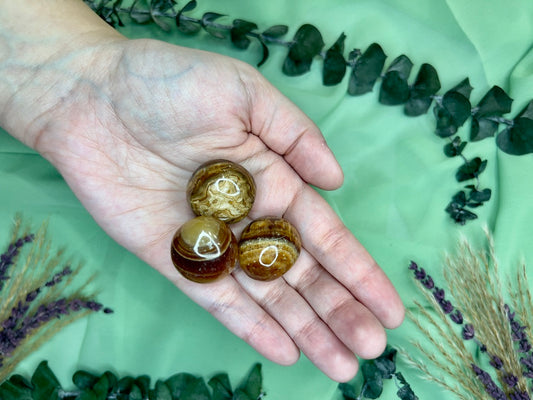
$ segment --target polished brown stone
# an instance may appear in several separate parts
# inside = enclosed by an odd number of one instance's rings
[[[172,240],[171,249],[171,258],[176,269],[185,277],[190,280],[201,283],[212,282],[222,278],[231,273],[235,267],[238,255],[237,241],[233,233],[225,223],[213,217],[199,216],[183,224],[176,232]]]
[[[214,160],[200,166],[194,173],[187,186],[187,197],[195,215],[213,216],[227,223],[234,223],[243,219],[248,213],[252,207],[255,199],[256,187],[253,178],[248,171],[241,166],[228,160]]]
[[[246,227],[241,236],[239,243],[239,260],[241,267],[247,275],[256,280],[269,281],[278,278],[288,271],[295,263],[299,255],[301,248],[301,241],[300,236],[295,227],[286,220],[281,218],[268,217],[254,221]]]

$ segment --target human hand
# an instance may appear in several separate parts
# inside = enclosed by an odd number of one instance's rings
[[[251,67],[230,58],[149,40],[133,41],[115,38],[109,44],[81,53],[80,60],[90,55],[91,63],[65,74],[65,69],[84,64],[71,58],[66,66],[56,62],[56,69],[46,69],[42,81],[52,78],[56,83],[49,91],[58,93],[47,109],[46,117],[26,128],[26,141],[56,166],[77,196],[94,218],[112,238],[162,273],[180,289],[267,358],[284,365],[295,363],[301,351],[328,376],[337,381],[351,380],[357,370],[357,355],[367,359],[378,356],[387,344],[384,329],[397,327],[403,319],[403,307],[395,290],[380,268],[310,184],[326,189],[336,189],[342,182],[342,173],[318,129],[299,109],[283,96]],[[185,190],[190,175],[202,162],[223,157],[243,165],[255,178],[258,190],[255,203],[248,218],[232,227],[237,236],[249,220],[266,215],[284,216],[296,226],[302,237],[303,251],[293,268],[280,279],[270,282],[254,282],[238,268],[228,277],[212,284],[198,284],[184,279],[171,264],[169,248],[174,230],[193,216],[186,199]],[[49,77],[56,74],[67,76],[63,81]]]

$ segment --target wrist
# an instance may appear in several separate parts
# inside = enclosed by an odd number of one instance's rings
[[[97,84],[120,58],[120,47],[116,44],[126,39],[96,15],[80,0],[0,0],[0,126],[16,138],[38,151],[43,138],[49,130],[53,128],[54,120],[68,109],[68,103],[83,95],[83,91]]]

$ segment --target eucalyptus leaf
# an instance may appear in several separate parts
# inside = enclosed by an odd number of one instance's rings
[[[451,89],[450,92],[455,92],[459,93],[465,97],[467,99],[469,99],[471,93],[473,89],[474,88],[470,85],[469,78],[465,78],[465,79]]]
[[[404,55],[399,55],[391,64],[384,75],[381,86],[379,97],[379,102],[386,105],[396,105],[405,103],[408,99],[410,90],[408,83],[408,79],[413,65],[409,58]]]
[[[461,140],[460,136],[456,136],[451,142],[444,146],[444,152],[447,157],[454,157],[462,154],[463,151],[467,144],[467,142]]]
[[[269,56],[269,50],[266,44],[261,40],[260,39],[260,43],[262,48],[262,58],[257,65],[257,67],[260,67],[265,63]]]
[[[454,135],[457,132],[458,128],[462,126],[471,115],[471,105],[469,100],[462,93],[451,90],[445,93],[440,103],[434,107],[434,113],[436,120],[436,134],[441,137],[446,137]]]
[[[451,218],[457,223],[463,225],[469,220],[473,220],[477,218],[477,215],[474,213],[465,209],[464,206],[452,200],[446,208],[445,211],[449,213]],[[455,197],[458,195],[454,196]]]
[[[515,118],[512,122],[512,125],[503,130],[497,137],[496,142],[498,147],[505,152],[512,155],[521,155],[533,153],[533,101],[530,101],[526,106]]]
[[[475,188],[473,188],[470,193],[469,196],[467,205],[470,207],[476,207],[480,206],[485,202],[490,200],[492,193],[491,189],[487,188],[480,191]]]
[[[498,86],[493,86],[485,95],[480,101],[476,108],[474,112],[474,116],[478,118],[490,116],[500,116],[507,113],[511,111],[512,100],[506,93],[503,89]]]
[[[101,398],[105,400],[111,388],[111,386],[108,378],[107,375],[103,374],[94,385],[92,388],[92,390],[99,399]]]
[[[143,398],[147,396],[150,388],[150,384],[151,378],[147,375],[140,375],[142,376],[138,376],[135,380],[135,385],[140,389],[141,395]]]
[[[474,142],[475,141],[479,141],[485,138],[489,137],[493,137],[498,131],[499,123],[493,120],[486,118],[479,118],[473,117],[472,122],[470,134],[470,140]]]
[[[347,383],[339,383],[338,387],[342,394],[343,398],[343,400],[358,400],[358,396],[355,390],[354,386],[351,385]]]
[[[297,31],[290,46],[289,52],[284,62],[282,69],[283,73],[289,76],[297,76],[309,71],[314,57],[318,55],[322,49],[324,45],[321,33],[319,32],[317,28],[309,24],[303,24]]]
[[[203,379],[187,373],[179,373],[169,378],[165,383],[169,388],[173,397],[182,400],[211,400],[208,388]]]
[[[417,400],[418,398],[414,393],[409,385],[405,385],[400,388],[397,392],[397,396],[402,400]]]
[[[86,371],[80,370],[76,372],[75,372],[72,379],[74,384],[78,387],[78,388],[83,390],[92,388],[96,383],[98,381],[99,377],[88,372]]]
[[[149,12],[145,11],[144,13],[142,10],[132,9],[129,15],[136,23],[140,24],[144,24],[148,23],[152,21],[152,17]]]
[[[433,99],[431,97],[439,91],[441,87],[437,72],[432,65],[426,63],[421,66],[416,78],[415,82],[410,89],[409,98],[404,109],[405,114],[409,116],[417,116],[426,113],[430,106]]]
[[[157,381],[154,389],[150,391],[149,400],[173,400],[172,397],[171,392],[167,385],[163,382],[161,381]]]
[[[143,400],[144,397],[142,391],[137,384],[134,384],[132,387],[131,391],[130,391],[128,400]]]
[[[212,400],[232,400],[233,394],[231,384],[228,375],[225,373],[220,373],[211,378],[208,382],[208,384],[212,389],[213,393],[212,394]]]
[[[396,71],[400,79],[407,81],[410,75],[413,65],[411,61],[406,55],[401,55],[392,61],[391,65],[387,69],[386,74],[391,72]]]
[[[33,386],[30,381],[29,381],[24,377],[23,376],[18,374],[14,374],[9,378],[9,382],[18,387],[21,388],[33,389]]]
[[[364,53],[355,59],[354,65],[351,73],[348,90],[348,94],[354,96],[361,95],[372,91],[375,83],[380,76],[385,62],[386,56],[379,44],[373,43],[366,49]]]
[[[251,42],[251,40],[246,35],[259,27],[256,24],[251,22],[239,19],[234,19],[232,27],[230,30],[230,34],[231,42],[238,48],[243,50],[248,48]]]
[[[335,43],[326,53],[323,65],[323,84],[326,86],[332,86],[341,82],[346,72],[346,61],[343,56],[344,48],[344,43],[346,36],[343,32]]]
[[[32,390],[30,388],[18,385],[14,383],[10,380],[5,380],[0,386],[0,398],[3,400],[33,400],[32,394]]]
[[[226,15],[222,14],[221,14],[213,12],[207,12],[203,14],[201,21],[202,27],[211,35],[217,38],[224,39],[225,35],[221,32],[220,31],[210,27],[211,24],[218,19]]]
[[[387,72],[383,79],[380,90],[379,97],[379,103],[386,105],[397,105],[405,103],[409,97],[409,89],[408,82],[401,76],[400,72],[396,71]]]
[[[31,384],[34,386],[33,395],[34,400],[54,400],[59,398],[57,393],[60,388],[60,384],[56,377],[49,367],[47,361],[42,361],[38,366],[33,375],[31,379]]]
[[[234,394],[232,400],[257,400],[252,398],[242,389],[237,389]]]
[[[378,376],[374,379],[366,380],[364,389],[363,394],[366,398],[372,399],[376,399],[380,397],[383,391],[383,382],[382,378]]]
[[[262,383],[261,364],[257,363],[252,368],[247,377],[244,381],[239,387],[239,389],[243,390],[250,398],[255,399],[259,397],[262,392]]]
[[[270,39],[274,39],[279,38],[283,36],[287,33],[289,29],[288,26],[284,25],[274,25],[267,29],[262,33],[262,36]]]
[[[481,158],[476,157],[471,160],[467,160],[458,170],[456,176],[457,181],[462,182],[477,177],[485,169],[487,164],[487,160],[481,160]]]
[[[176,25],[179,31],[186,34],[190,34],[198,32],[202,28],[199,24],[186,20],[182,20],[182,16],[184,12],[191,11],[196,8],[197,4],[196,0],[191,0],[181,9],[178,12],[176,16]]]
[[[133,386],[135,381],[133,377],[127,376],[125,376],[118,381],[117,386],[117,390],[122,393],[129,394]]]

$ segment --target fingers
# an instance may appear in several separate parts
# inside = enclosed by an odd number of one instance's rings
[[[302,252],[299,263],[284,276],[286,281],[304,297],[317,314],[330,328],[341,341],[354,353],[363,358],[368,359],[376,358],[384,351],[386,344],[386,337],[385,332],[380,322],[365,306],[355,299],[349,291],[337,281],[306,252]]]
[[[252,299],[235,280],[230,276],[216,282],[208,284],[201,284],[188,281],[171,268],[166,267],[163,273],[181,290],[194,301],[209,312],[234,334],[248,343],[261,354],[272,361],[282,365],[291,365],[297,361],[300,353],[298,348],[287,334],[283,327]]]
[[[322,197],[311,188],[306,186],[298,195],[286,212],[285,217],[296,224],[302,238],[302,242],[307,251],[339,282],[362,304],[375,315],[385,328],[394,328],[400,325],[404,317],[404,309],[400,298],[390,281],[381,269],[358,241],[344,225]]]
[[[242,270],[236,270],[233,274],[253,299],[267,312],[280,323],[288,334],[309,360],[333,380],[341,382],[351,380],[355,375],[358,368],[357,359],[352,351],[347,347],[318,315],[302,296],[282,279],[278,279],[271,282],[263,282],[255,281],[247,277]]]
[[[293,167],[304,181],[327,190],[336,189],[342,184],[343,174],[341,169],[318,127],[294,104],[266,81],[255,76],[255,80],[245,81],[246,85],[253,88],[250,94],[251,105],[250,116],[252,134],[257,134],[270,149],[279,154]]]

